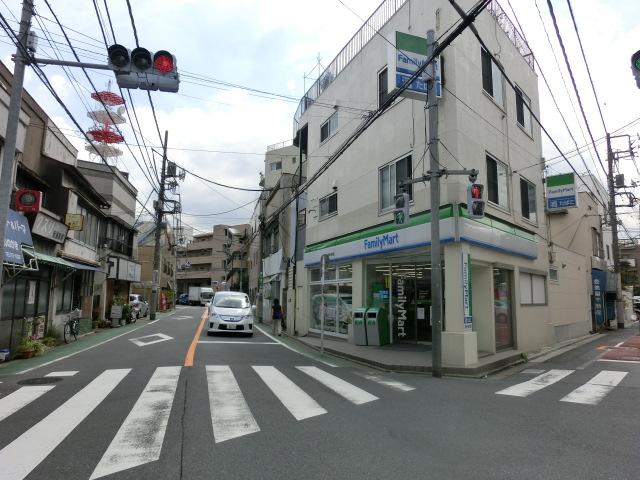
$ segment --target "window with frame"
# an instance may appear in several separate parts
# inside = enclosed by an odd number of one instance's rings
[[[536,193],[535,185],[521,177],[520,182],[521,206],[521,212],[523,217],[532,222],[537,223]]]
[[[604,256],[602,237],[602,234],[594,227],[591,228],[592,234],[592,249],[593,255],[603,259]]]
[[[337,214],[338,206],[337,208],[338,199],[337,192],[335,192],[320,199],[319,206],[319,216],[320,220],[333,215]]]
[[[509,209],[508,192],[507,167],[501,162],[488,155],[486,156],[487,178],[487,199],[494,204],[506,209]]]
[[[337,130],[338,125],[337,110],[321,125],[320,134],[320,142],[322,143],[334,134]]]
[[[270,164],[270,169],[273,173],[273,171],[277,171],[282,169],[282,161],[278,161]]]
[[[402,191],[399,187],[400,182],[412,178],[412,157],[410,155],[383,166],[379,171],[379,186],[380,210],[382,211],[391,208],[395,205],[395,196]],[[405,188],[411,199],[412,197],[412,185],[407,185]]]
[[[549,279],[551,282],[558,283],[559,279],[558,274],[558,269],[554,267],[551,267],[549,270]]]
[[[520,289],[521,305],[546,305],[547,301],[545,280],[545,276],[541,275],[520,272]]]
[[[502,108],[504,107],[504,95],[502,74],[497,65],[486,50],[481,49],[481,61],[483,90]]]
[[[531,101],[516,85],[515,89],[516,103],[516,112],[517,122],[529,135],[533,135],[532,134],[531,110],[530,112],[531,105]]]
[[[386,66],[383,70],[378,73],[378,104],[379,108],[389,97],[388,86],[388,69]]]

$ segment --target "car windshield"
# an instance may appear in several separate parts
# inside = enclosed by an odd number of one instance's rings
[[[214,307],[231,308],[248,308],[249,306],[248,302],[246,298],[229,296],[221,296],[221,297],[214,299]]]
[[[209,299],[213,297],[213,292],[201,292],[201,298],[205,299]]]

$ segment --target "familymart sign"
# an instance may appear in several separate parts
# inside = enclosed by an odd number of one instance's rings
[[[577,208],[577,189],[576,187],[574,173],[564,174],[546,177],[546,188],[547,210],[552,211],[563,210],[569,208]]]

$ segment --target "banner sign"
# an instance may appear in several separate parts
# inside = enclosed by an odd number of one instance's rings
[[[54,241],[58,243],[64,243],[69,229],[66,225],[47,215],[39,211],[34,221],[32,232],[35,234]]]
[[[470,255],[462,252],[462,289],[463,299],[464,321],[464,330],[472,330],[472,315],[471,292],[471,283],[470,260]]]
[[[81,214],[77,214],[67,213],[64,218],[64,222],[67,227],[71,230],[78,231],[82,231],[84,224],[84,216]]]
[[[569,208],[577,208],[577,189],[575,183],[574,173],[558,175],[550,176],[546,178],[546,187],[547,209],[549,211],[563,210]]]
[[[33,246],[33,243],[29,226],[27,219],[16,211],[9,209],[8,212],[6,224],[3,257],[3,262],[10,264],[24,265],[24,257],[22,251],[22,245]]]
[[[597,326],[602,326],[605,321],[605,305],[606,283],[607,272],[600,270],[592,269],[592,276],[593,298],[594,303],[593,307],[595,322]]]

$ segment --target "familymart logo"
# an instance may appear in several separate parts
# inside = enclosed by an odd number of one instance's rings
[[[372,250],[374,249],[381,250],[387,247],[399,245],[399,233],[389,234],[379,235],[372,239],[364,239],[364,250]]]

